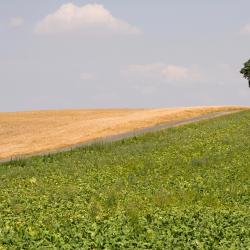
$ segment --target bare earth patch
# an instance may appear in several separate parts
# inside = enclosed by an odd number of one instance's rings
[[[99,138],[122,133],[156,125],[175,121],[179,121],[195,117],[213,112],[246,109],[246,107],[230,106],[214,106],[212,107],[197,107],[175,108],[151,109],[93,109],[71,110],[32,111],[26,112],[0,112],[0,159],[43,152],[45,151],[57,149]]]

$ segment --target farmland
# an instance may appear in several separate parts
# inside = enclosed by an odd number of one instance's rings
[[[96,144],[48,156],[38,156],[6,163],[0,165],[0,249],[153,249],[249,249],[250,245],[250,125],[250,110],[213,119],[164,130],[110,143]]]
[[[27,155],[59,149],[98,138],[121,133],[172,121],[177,121],[194,117],[217,111],[234,110],[244,109],[244,107],[232,106],[215,106],[211,107],[201,107],[157,109],[103,109],[61,110],[38,111],[22,112],[0,112],[0,160],[21,155]]]

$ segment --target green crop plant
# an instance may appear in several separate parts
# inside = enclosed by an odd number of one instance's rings
[[[39,156],[17,161],[13,161],[0,165],[0,249],[250,249],[250,147],[250,111],[243,111],[230,115],[148,134],[115,142],[96,144],[48,156]]]

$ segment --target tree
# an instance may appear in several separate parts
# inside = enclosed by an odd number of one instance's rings
[[[240,70],[240,73],[244,75],[242,76],[247,79],[249,83],[249,89],[250,87],[250,58],[248,61],[244,63],[244,67]]]

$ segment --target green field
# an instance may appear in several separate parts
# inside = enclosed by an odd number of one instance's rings
[[[98,144],[48,156],[33,157],[29,159],[10,162],[0,165],[0,249],[250,249],[250,111],[245,111],[227,116],[160,131],[112,143]]]

